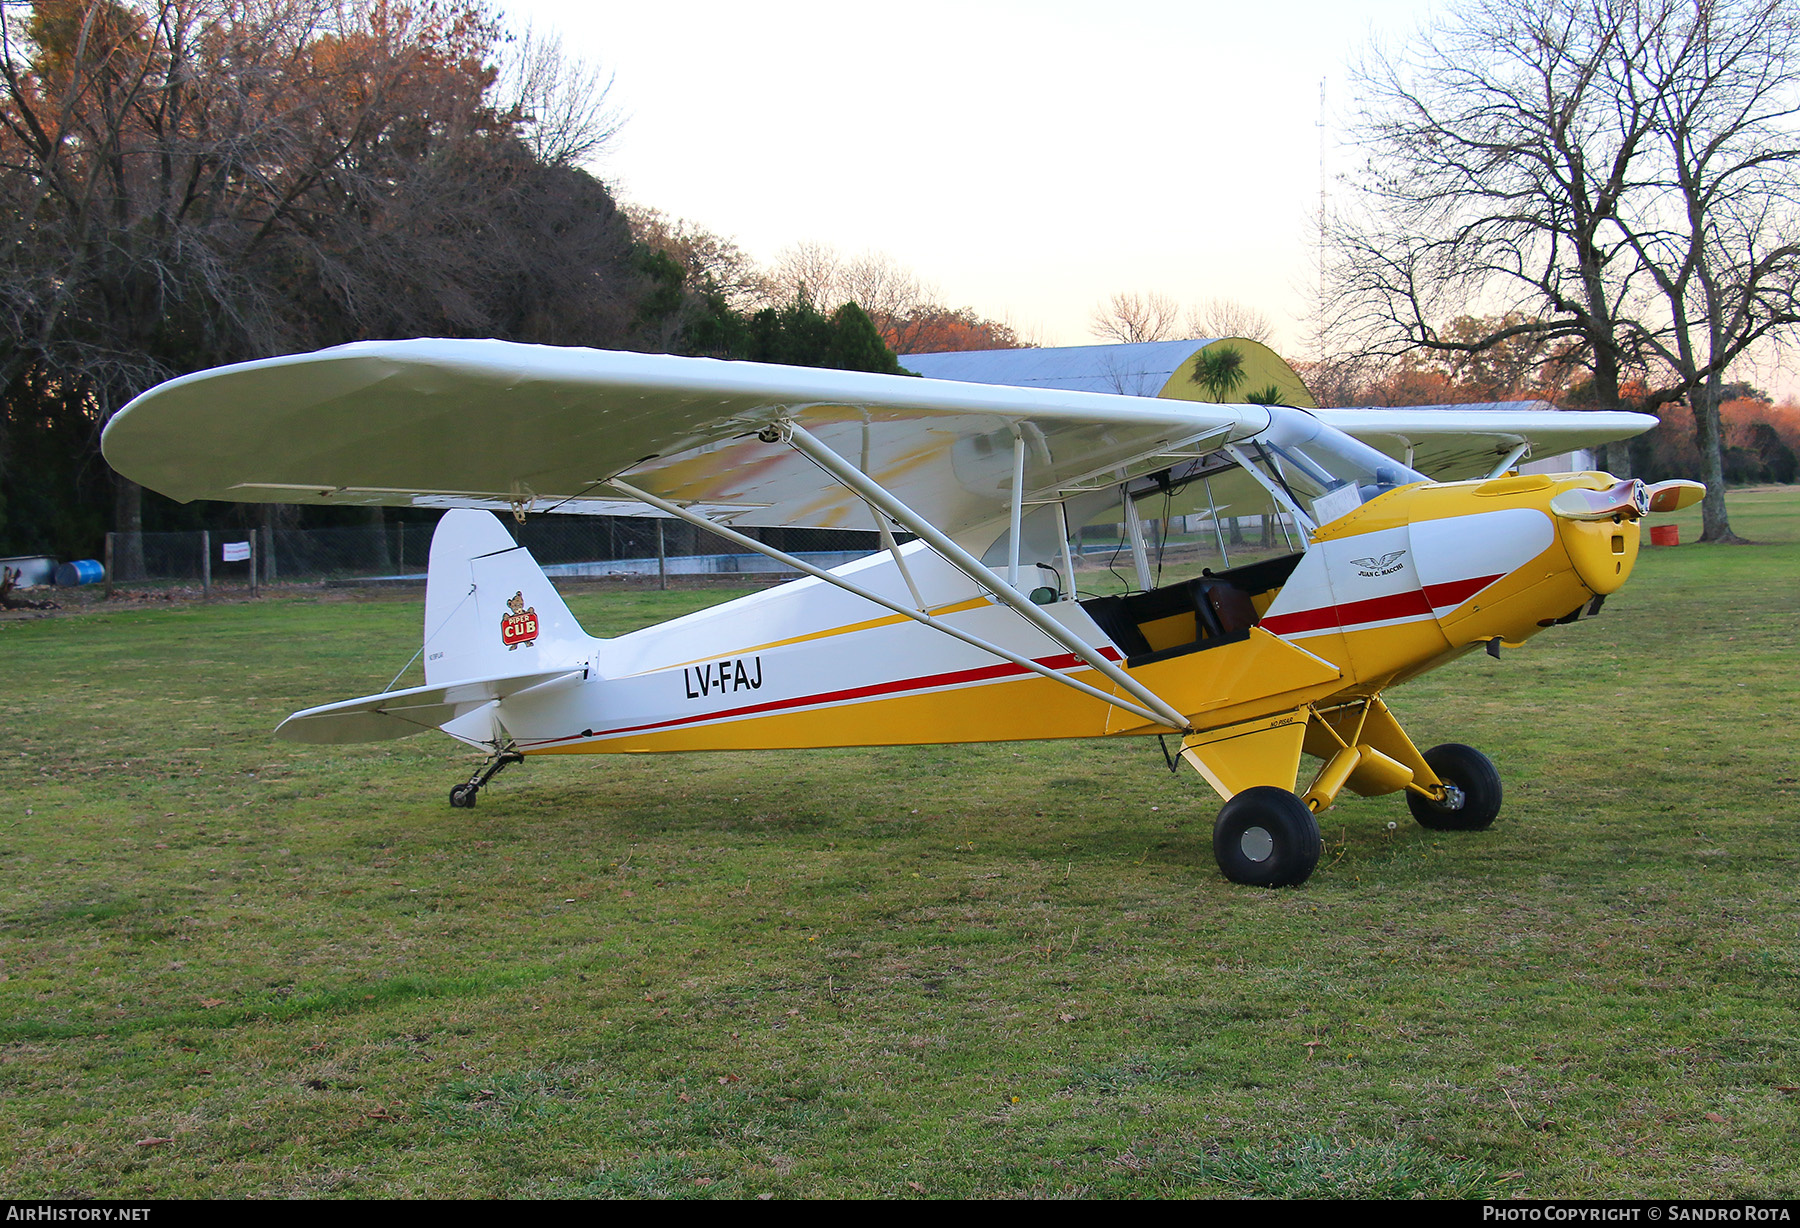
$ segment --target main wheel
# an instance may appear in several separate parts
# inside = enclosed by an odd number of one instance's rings
[[[1222,873],[1233,882],[1266,887],[1296,886],[1307,880],[1315,867],[1321,851],[1320,832],[1313,812],[1292,792],[1273,786],[1258,786],[1240,792],[1224,805],[1216,818],[1213,842],[1216,860]]]
[[[464,783],[453,787],[449,796],[451,806],[455,808],[471,808],[475,807],[478,790],[478,786],[470,783]]]
[[[1503,793],[1501,779],[1492,761],[1478,750],[1462,744],[1443,744],[1424,753],[1425,762],[1453,792],[1445,802],[1437,802],[1409,790],[1405,798],[1413,816],[1422,826],[1434,830],[1479,830],[1488,828],[1499,814]]]

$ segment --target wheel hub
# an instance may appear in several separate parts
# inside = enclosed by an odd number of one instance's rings
[[[1252,862],[1261,863],[1271,855],[1274,845],[1274,839],[1268,830],[1259,826],[1251,826],[1244,831],[1240,838],[1240,849],[1244,856]]]

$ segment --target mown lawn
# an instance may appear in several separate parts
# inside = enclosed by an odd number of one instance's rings
[[[1800,490],[1736,494],[1733,523],[1763,545],[1650,550],[1600,619],[1549,632],[1499,661],[1476,655],[1389,696],[1421,744],[1466,740],[1497,759],[1509,800],[1492,832],[1435,835],[1413,825],[1398,799],[1349,799],[1325,816],[1326,858],[1301,890],[1234,888],[1211,864],[1212,794],[1192,773],[1169,775],[1154,740],[531,762],[500,777],[469,813],[444,800],[476,760],[441,737],[332,749],[273,741],[269,730],[291,709],[381,688],[418,645],[418,593],[122,610],[0,624],[5,739],[0,759],[0,1160],[9,1197],[400,1196],[1800,1196],[1800,876],[1796,876],[1795,652],[1800,603]],[[570,602],[593,630],[611,634],[724,598],[725,593],[575,593]]]

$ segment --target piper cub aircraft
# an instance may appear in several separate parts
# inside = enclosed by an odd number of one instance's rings
[[[396,738],[435,728],[490,755],[449,797],[466,808],[498,770],[527,756],[762,749],[1164,735],[1223,799],[1212,841],[1222,873],[1240,883],[1277,886],[1304,882],[1321,852],[1317,815],[1341,793],[1403,794],[1416,820],[1433,829],[1485,829],[1501,807],[1502,783],[1487,757],[1454,742],[1421,753],[1384,702],[1388,689],[1478,648],[1497,649],[1595,612],[1630,576],[1644,514],[1689,505],[1704,492],[1697,484],[1621,482],[1594,471],[1553,476],[1510,473],[1532,446],[1549,455],[1646,430],[1655,419],[1630,414],[1432,410],[1304,411],[480,341],[421,340],[359,344],[200,372],[149,390],[110,421],[103,451],[119,473],[178,499],[446,507],[431,546],[422,648],[426,684],[307,709],[281,723],[280,737],[320,744]],[[805,578],[617,638],[590,637],[493,510],[672,516],[798,569]],[[1141,506],[1153,517],[1227,517],[1267,508],[1290,550],[1159,585],[1149,564]],[[1070,540],[1100,522],[1125,526],[1138,591],[1083,597]],[[769,526],[875,530],[883,549],[827,571],[743,532]],[[1300,789],[1303,754],[1322,764]]]

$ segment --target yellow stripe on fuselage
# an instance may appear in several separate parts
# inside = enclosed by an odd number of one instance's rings
[[[826,629],[797,636],[679,662],[638,671],[640,675],[713,661],[721,656],[742,657],[779,647],[833,637],[915,620],[896,614]],[[924,613],[936,617],[965,611],[989,604],[989,598],[979,597],[959,602],[925,609]]]

